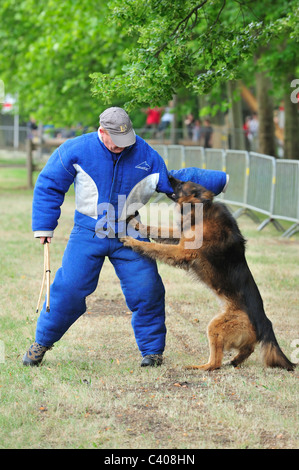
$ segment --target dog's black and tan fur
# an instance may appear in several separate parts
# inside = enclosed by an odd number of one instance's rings
[[[279,347],[270,321],[265,314],[262,298],[245,259],[245,241],[234,218],[224,204],[217,202],[213,202],[213,194],[201,186],[191,182],[184,183],[172,177],[169,179],[175,193],[170,197],[182,208],[184,203],[189,203],[192,211],[197,203],[203,203],[203,223],[195,223],[195,219],[191,223],[191,231],[186,231],[183,226],[177,235],[173,230],[168,239],[161,238],[161,228],[157,228],[157,237],[153,239],[159,243],[149,243],[129,237],[121,238],[125,246],[129,246],[134,250],[156,260],[192,271],[198,279],[202,281],[217,294],[224,304],[223,312],[214,317],[207,327],[210,350],[210,356],[207,364],[189,367],[204,370],[213,370],[221,367],[224,350],[236,349],[238,353],[230,363],[236,367],[251,355],[257,343],[261,343],[262,353],[265,365],[271,367],[279,367],[289,370],[293,370],[295,365],[290,362]],[[185,248],[185,242],[194,239],[194,230],[202,230],[203,240],[201,247],[195,249]],[[131,221],[142,234],[150,236],[153,232],[152,228],[139,224],[135,220]],[[182,225],[184,221],[182,216]]]

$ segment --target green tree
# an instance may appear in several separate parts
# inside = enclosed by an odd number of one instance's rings
[[[283,101],[285,110],[284,149],[284,157],[287,158],[299,159],[299,136],[298,132],[299,124],[299,116],[297,104],[291,101],[291,83],[296,77],[296,72],[299,72],[298,64],[299,64],[298,46],[299,32],[299,8],[298,3],[278,0],[265,0],[260,8],[259,15],[268,22],[274,21],[279,18],[276,22],[276,30],[267,46],[259,51],[256,55],[257,89],[260,97],[259,101],[260,113],[260,143],[261,151],[273,155],[274,128],[273,121],[273,100]],[[268,138],[263,138],[264,133]]]
[[[110,0],[65,0],[60,3],[54,0],[3,0],[0,4],[0,79],[4,80],[6,92],[18,92],[21,115],[27,118],[31,112],[45,123],[55,119],[55,125],[69,125],[84,120],[84,124],[97,125],[96,116],[108,105],[124,105],[132,114],[145,105],[164,105],[183,90],[183,95],[197,98],[218,89],[226,89],[225,83],[234,84],[250,66],[254,73],[258,70],[271,78],[274,92],[285,87],[286,119],[286,143],[292,147],[286,153],[294,158],[298,136],[296,129],[298,115],[289,101],[291,77],[295,78],[299,31],[297,0],[267,0],[260,2],[249,0],[145,0]],[[255,68],[252,61],[253,57],[257,58]]]
[[[143,103],[158,104],[172,98],[174,91],[183,86],[196,93],[205,93],[212,89],[215,84],[237,78],[241,66],[254,52],[262,44],[270,41],[278,26],[287,29],[291,23],[291,11],[283,13],[283,19],[279,17],[269,22],[266,17],[262,20],[256,16],[253,10],[254,2],[237,0],[228,2],[224,0],[204,0],[200,2],[193,0],[150,0],[146,2],[139,0],[127,0],[125,3],[119,0],[113,0],[114,9],[111,16],[112,22],[118,19],[126,30],[138,38],[137,44],[126,50],[126,65],[122,67],[122,72],[106,74],[98,73],[92,75],[94,83],[94,93],[108,100],[126,91],[130,98],[127,104],[128,109]]]
[[[0,77],[5,83],[6,90],[10,92],[18,92],[21,114],[28,117],[30,113],[34,113],[38,119],[48,122],[55,118],[55,124],[68,125],[84,120],[85,124],[97,124],[97,116],[104,107],[102,100],[91,95],[89,74],[96,71],[118,73],[122,64],[122,49],[128,42],[127,34],[115,23],[106,25],[109,12],[107,2],[99,0],[70,0],[59,2],[52,0],[42,0],[38,2],[31,0],[3,0],[0,4]]]
[[[282,81],[282,74],[282,69],[275,67],[275,54],[280,46],[280,60],[294,67],[294,52],[298,44],[298,12],[297,1],[266,0],[262,2],[235,0],[228,1],[224,0],[150,0],[146,2],[139,0],[115,0],[111,2],[113,9],[111,16],[112,22],[118,20],[128,32],[137,38],[137,42],[125,51],[126,64],[122,68],[121,73],[92,73],[94,95],[99,96],[108,103],[119,96],[127,95],[126,109],[131,110],[143,104],[160,105],[170,100],[177,91],[185,87],[191,95],[206,94],[216,87],[225,83],[232,83],[242,76],[246,64],[256,57],[256,70],[266,70],[267,56],[271,64],[267,71],[258,75],[258,95],[264,99],[260,101],[261,121],[261,146],[266,153],[274,153],[274,137],[273,116],[271,110],[271,99],[264,101],[272,89],[268,86],[265,93],[265,84],[269,84],[269,76],[274,84],[277,76]],[[286,57],[291,58],[291,63]]]

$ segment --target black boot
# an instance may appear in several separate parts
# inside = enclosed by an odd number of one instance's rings
[[[43,358],[45,353],[52,348],[52,346],[48,347],[44,346],[41,345],[36,342],[34,342],[30,347],[23,357],[23,365],[28,366],[38,366],[41,362]]]
[[[151,354],[153,355],[148,355],[144,356],[141,363],[141,367],[148,367],[148,366],[152,367],[156,366],[156,367],[161,365],[163,361],[163,357],[162,354]]]

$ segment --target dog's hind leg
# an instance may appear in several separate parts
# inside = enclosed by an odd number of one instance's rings
[[[256,343],[256,334],[252,326],[246,313],[240,310],[233,309],[231,305],[228,305],[226,311],[213,319],[208,326],[207,334],[208,334],[210,349],[210,355],[208,363],[200,366],[191,366],[194,368],[204,370],[213,370],[221,367],[224,350],[237,349],[239,352],[232,361],[231,364],[235,366],[241,364],[244,360],[248,358],[253,351]]]
[[[209,359],[207,363],[202,365],[194,366],[188,366],[187,369],[198,369],[207,371],[211,371],[220,368],[222,363],[224,347],[224,338],[221,331],[219,331],[218,325],[219,321],[217,317],[216,319],[212,320],[208,326],[208,334],[210,353]]]
[[[253,353],[254,349],[254,345],[252,344],[248,344],[241,348],[240,349],[238,353],[232,360],[230,363],[232,365],[235,367],[236,367],[244,361]]]
[[[235,318],[232,322],[231,334],[228,336],[228,340],[227,349],[237,349],[238,353],[232,360],[230,364],[236,367],[244,361],[253,353],[255,346],[257,342],[256,334],[252,324],[249,319],[248,315],[244,311],[240,310],[234,313]]]

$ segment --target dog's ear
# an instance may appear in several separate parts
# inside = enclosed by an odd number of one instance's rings
[[[169,181],[171,185],[173,188],[174,190],[180,183],[181,185],[182,181],[176,178],[170,174],[168,174]]]
[[[198,187],[194,193],[194,196],[200,200],[200,202],[204,202],[208,201],[212,202],[214,197],[214,193],[212,191],[208,190],[204,187],[200,185],[197,185]]]

